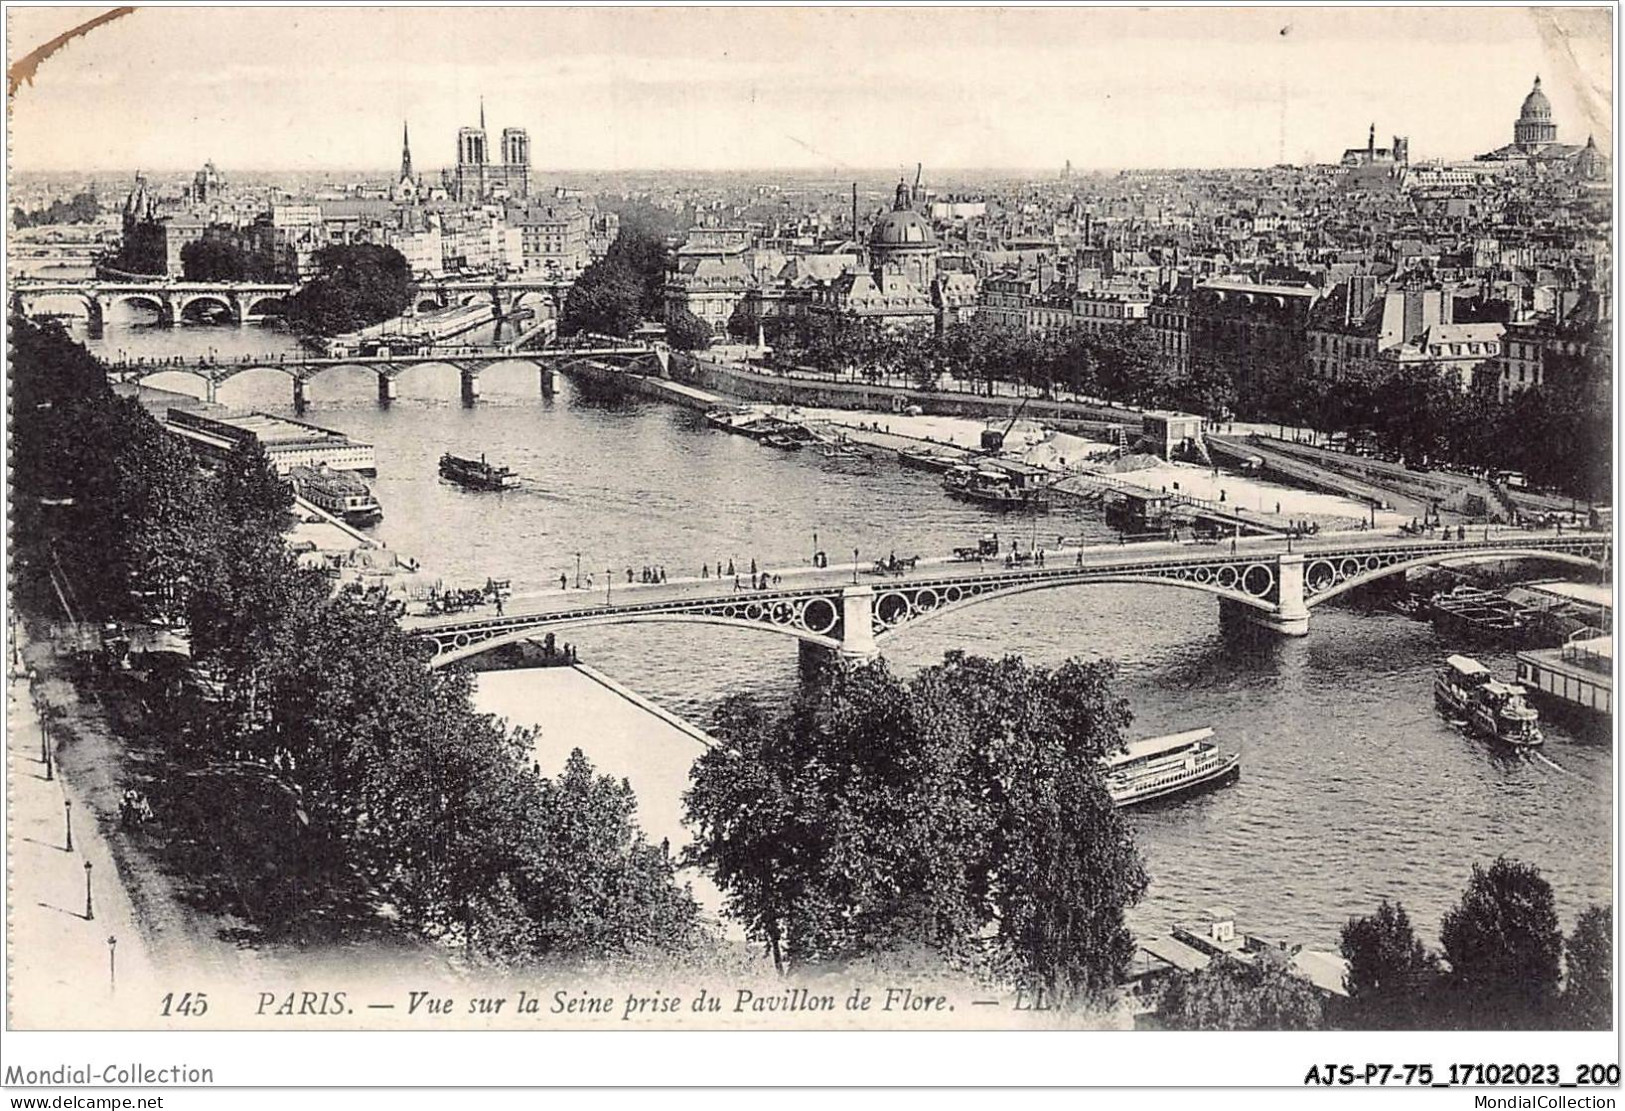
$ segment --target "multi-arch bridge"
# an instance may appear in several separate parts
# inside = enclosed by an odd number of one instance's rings
[[[341,368],[365,369],[376,374],[379,400],[386,403],[397,397],[397,378],[412,368],[431,365],[450,367],[460,372],[463,403],[473,405],[480,396],[480,373],[488,367],[500,363],[523,363],[540,371],[542,390],[551,395],[552,380],[549,368],[562,361],[577,359],[642,360],[665,357],[661,349],[620,338],[589,335],[567,344],[539,348],[520,344],[486,345],[425,344],[407,348],[389,348],[378,354],[327,356],[300,352],[203,359],[176,357],[152,359],[139,358],[105,362],[109,372],[116,380],[138,382],[163,373],[186,373],[204,382],[206,400],[215,401],[219,384],[251,371],[273,370],[291,378],[295,409],[303,409],[308,399],[308,382],[325,371]]]
[[[227,314],[234,324],[246,324],[251,317],[265,315],[268,308],[279,307],[298,287],[292,283],[145,281],[94,281],[74,282],[18,282],[12,287],[13,299],[25,315],[33,315],[46,298],[75,298],[84,306],[92,334],[100,334],[114,306],[127,303],[154,309],[162,325],[173,326],[195,307],[202,306]]]
[[[259,282],[194,282],[163,279],[149,280],[92,280],[78,281],[22,281],[12,284],[13,299],[25,315],[33,315],[47,298],[75,298],[85,310],[92,335],[100,335],[114,307],[132,303],[155,311],[160,324],[171,327],[200,305],[228,318],[240,326],[280,305],[300,287],[295,283]],[[503,314],[517,309],[528,296],[547,300],[556,315],[572,282],[561,278],[507,278],[484,280],[427,280],[414,286],[412,305],[415,310],[450,307],[491,296]]]
[[[1414,569],[1447,563],[1536,558],[1588,568],[1611,568],[1611,535],[1598,533],[1547,534],[1502,530],[1463,540],[1362,537],[1328,538],[1284,550],[1273,540],[1228,553],[1189,545],[1156,544],[1137,551],[1111,545],[1078,550],[1046,566],[993,567],[970,564],[941,564],[883,582],[855,584],[853,569],[798,573],[799,582],[761,590],[739,590],[719,579],[624,589],[617,600],[611,590],[603,603],[585,602],[580,593],[566,590],[533,599],[535,607],[496,615],[404,618],[404,628],[433,647],[431,667],[448,665],[545,632],[590,626],[646,622],[687,622],[763,630],[795,638],[810,649],[857,659],[873,658],[887,639],[928,619],[1000,597],[1090,584],[1127,583],[1200,591],[1219,598],[1222,610],[1284,635],[1306,635],[1312,608],[1357,587]]]

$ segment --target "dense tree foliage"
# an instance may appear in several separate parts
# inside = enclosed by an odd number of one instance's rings
[[[157,686],[145,698],[161,724],[165,766],[153,783],[169,835],[195,847],[194,873],[218,879],[219,905],[264,928],[311,930],[397,921],[485,962],[522,963],[550,957],[605,959],[642,951],[686,952],[706,942],[694,904],[665,848],[649,845],[633,821],[634,799],[627,784],[597,775],[578,751],[555,780],[533,764],[534,737],[474,711],[471,676],[457,670],[432,671],[382,602],[334,587],[327,575],[300,566],[283,541],[291,497],[257,447],[246,447],[208,472],[136,404],[113,397],[102,368],[60,329],[11,320],[16,419],[12,471],[19,551],[26,575],[57,566],[87,620],[128,617],[184,622],[192,666],[220,693]]]
[[[627,337],[643,320],[660,318],[663,313],[663,291],[666,278],[667,256],[666,242],[659,234],[635,224],[624,224],[605,256],[586,268],[572,286],[565,299],[559,328],[562,336],[587,332]]]
[[[68,200],[54,200],[44,208],[30,211],[14,206],[12,217],[13,225],[18,228],[49,225],[89,223],[94,221],[100,216],[102,209],[94,193],[86,191],[77,193]]]
[[[1612,907],[1592,906],[1582,913],[1566,943],[1566,971],[1563,997],[1565,1025],[1585,1029],[1605,1030],[1611,1027],[1613,1015]]]
[[[167,230],[161,222],[149,220],[137,223],[126,231],[119,249],[106,257],[105,264],[114,270],[136,274],[166,274],[168,269]]]
[[[287,299],[287,317],[290,324],[304,332],[327,336],[349,332],[396,317],[405,310],[410,300],[411,276],[406,259],[395,248],[373,244],[325,246],[315,253],[316,276]]]
[[[182,248],[181,257],[184,278],[189,281],[273,281],[279,278],[278,268],[274,258],[264,253],[252,251],[229,239],[218,236],[209,236],[187,244]]]
[[[1532,866],[1500,857],[1487,868],[1476,865],[1460,903],[1445,915],[1441,928],[1442,953],[1450,968],[1446,983],[1454,1025],[1472,1029],[1540,1027],[1550,1020],[1557,998],[1563,943],[1550,886]]]
[[[1349,966],[1344,984],[1349,998],[1338,1017],[1340,1026],[1362,1029],[1413,1029],[1429,1025],[1429,1011],[1435,1004],[1440,972],[1437,958],[1416,938],[1403,906],[1383,900],[1373,915],[1350,920],[1343,929],[1340,949]]]
[[[1265,950],[1247,961],[1219,956],[1200,971],[1172,979],[1163,997],[1159,1013],[1164,1023],[1177,1030],[1316,1030],[1325,1023],[1325,1002],[1316,989],[1305,979],[1290,971],[1285,954]]]
[[[711,328],[688,309],[678,306],[666,310],[666,338],[672,347],[684,351],[698,351],[709,347],[712,337]]]
[[[781,965],[850,958],[905,945],[924,945],[955,966],[977,968],[1008,983],[1044,988],[1053,998],[1078,1003],[1097,997],[1119,978],[1133,950],[1122,913],[1141,896],[1147,880],[1126,825],[1108,797],[1097,760],[1120,746],[1129,711],[1111,691],[1109,665],[1071,662],[1051,672],[1015,659],[989,660],[954,653],[904,682],[880,664],[830,670],[780,715],[771,715],[745,696],[729,698],[715,716],[714,731],[723,744],[699,759],[685,803],[697,835],[692,858],[712,870],[733,914]]]

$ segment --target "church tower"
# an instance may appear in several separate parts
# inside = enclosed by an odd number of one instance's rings
[[[407,124],[403,120],[403,145],[401,157],[400,180],[404,181],[413,179],[413,170],[409,142],[409,134]]]

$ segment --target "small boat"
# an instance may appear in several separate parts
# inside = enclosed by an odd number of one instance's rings
[[[442,477],[467,488],[498,491],[516,488],[519,484],[519,478],[509,468],[488,464],[483,453],[477,461],[448,454],[442,454],[439,464],[439,472]]]
[[[1534,748],[1543,744],[1544,736],[1538,724],[1539,712],[1526,703],[1524,687],[1491,679],[1475,689],[1467,720],[1480,733],[1517,748]]]
[[[860,448],[847,442],[826,443],[820,446],[820,453],[827,458],[867,458],[867,453]]]
[[[715,428],[732,433],[741,432],[745,425],[763,419],[764,413],[760,408],[749,406],[740,406],[732,408],[720,408],[707,411],[704,415],[704,419]]]
[[[1209,742],[1214,732],[1210,727],[1130,743],[1123,752],[1102,759],[1108,792],[1115,806],[1123,808],[1224,784],[1239,778],[1240,755],[1225,753]]]
[[[774,432],[761,437],[763,443],[781,450],[793,451],[800,450],[803,446],[802,441],[784,432]]]
[[[1457,720],[1466,720],[1472,703],[1473,691],[1491,678],[1490,670],[1473,658],[1457,655],[1450,655],[1435,673],[1434,692],[1437,705]]]
[[[377,523],[383,516],[383,509],[365,482],[351,473],[331,470],[325,466],[301,466],[290,469],[289,478],[296,494],[321,510],[354,526],[363,527]]]
[[[919,450],[897,449],[896,453],[900,464],[913,469],[925,470],[939,473],[948,471],[959,463],[959,457],[940,453],[930,449]]]

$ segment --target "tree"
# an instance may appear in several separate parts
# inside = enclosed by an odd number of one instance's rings
[[[107,257],[107,264],[113,269],[134,274],[164,274],[168,272],[167,230],[161,222],[149,220],[136,223],[127,229],[118,251]]]
[[[630,336],[641,320],[641,293],[634,276],[626,266],[606,257],[586,268],[571,287],[565,299],[560,321],[560,334],[573,335],[585,332],[623,337]]]
[[[1351,919],[1342,930],[1340,951],[1349,964],[1344,984],[1349,996],[1343,1007],[1340,1025],[1363,1029],[1414,1029],[1429,1026],[1429,1007],[1438,988],[1439,962],[1416,938],[1403,906],[1382,900],[1373,916]]]
[[[1582,912],[1566,944],[1566,979],[1563,998],[1564,1009],[1569,1022],[1582,1029],[1606,1030],[1610,1028],[1613,1017],[1612,907],[1593,906]]]
[[[1448,981],[1454,1023],[1462,1028],[1536,1028],[1549,1020],[1557,994],[1563,945],[1550,887],[1534,867],[1500,857],[1487,869],[1476,864],[1460,903],[1445,915],[1441,929],[1443,955],[1450,967]]]
[[[712,728],[723,744],[698,760],[684,805],[698,834],[689,859],[710,869],[727,898],[727,908],[781,965],[846,959],[899,946],[924,945],[948,962],[978,964],[1010,983],[1041,989],[1067,1003],[1085,1003],[1119,978],[1133,950],[1122,912],[1142,895],[1146,879],[1126,825],[1106,794],[1098,758],[1119,748],[1128,709],[1111,691],[1109,666],[1071,662],[1054,671],[1031,667],[1013,656],[997,662],[954,653],[905,682],[879,664],[831,670],[797,697],[784,715],[770,716],[748,698],[730,698],[719,710]]]
[[[710,327],[687,308],[679,306],[669,306],[666,311],[666,337],[671,346],[681,351],[692,351],[703,350],[711,344],[712,334]]]
[[[410,301],[411,277],[405,257],[394,248],[372,244],[331,245],[317,251],[314,260],[318,275],[287,300],[287,319],[292,326],[308,333],[330,336],[359,329],[401,315]]]
[[[1324,1001],[1312,984],[1291,971],[1283,954],[1264,950],[1248,961],[1220,955],[1198,972],[1177,976],[1168,984],[1158,1014],[1170,1028],[1188,1030],[1316,1030],[1324,1026]]]
[[[94,193],[90,192],[75,193],[68,201],[54,200],[45,208],[28,212],[19,207],[13,207],[13,225],[19,228],[47,225],[89,223],[97,219],[101,212],[101,207]]]
[[[276,278],[276,267],[273,259],[242,247],[239,243],[212,234],[187,244],[182,249],[181,258],[185,279],[196,281],[241,281],[250,280],[267,281]]]

